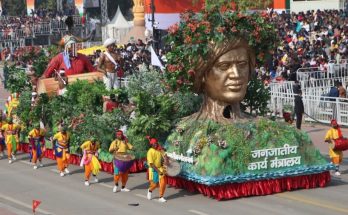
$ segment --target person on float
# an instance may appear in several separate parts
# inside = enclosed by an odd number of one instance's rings
[[[332,129],[331,127],[327,132],[325,136],[325,142],[330,143],[332,143],[332,145],[335,145],[335,141],[339,139],[342,139],[343,137],[341,129],[336,120],[337,119],[332,119],[331,122]],[[335,174],[336,176],[340,176],[341,174],[339,170],[339,165],[342,163],[343,159],[343,155],[342,151],[336,150],[335,150],[331,147],[329,147],[329,155],[331,159],[331,161],[335,166]]]
[[[16,156],[15,158],[16,153],[19,148],[19,139],[18,135],[20,128],[20,126],[19,125],[14,123],[12,118],[9,118],[7,124],[3,125],[1,128],[2,136],[4,136],[7,149],[7,153],[9,162],[10,165],[15,159],[16,161]]]
[[[85,172],[85,183],[84,181],[85,186],[90,186],[89,181],[91,173],[94,177],[94,182],[98,184],[98,180],[97,176],[101,167],[101,166],[98,160],[98,150],[100,149],[100,145],[95,137],[93,137],[88,141],[84,142],[80,147],[83,151],[83,156],[81,162],[81,166],[85,165],[84,166]]]
[[[122,70],[123,64],[123,60],[121,56],[115,51],[116,47],[115,46],[116,40],[112,38],[108,38],[104,43],[104,47],[107,49],[100,58],[99,60],[98,67],[98,71],[104,73],[104,85],[105,83],[107,89],[110,90],[115,89],[120,87],[120,84],[117,79],[121,70]]]
[[[166,187],[166,179],[167,181],[164,171],[164,162],[165,156],[164,156],[162,147],[158,143],[157,139],[151,137],[150,142],[151,148],[148,150],[147,155],[147,163],[149,167],[148,170],[148,179],[150,184],[149,187],[147,194],[147,199],[150,200],[152,199],[152,193],[158,186],[159,188],[159,202],[164,202],[168,201],[164,198],[164,194]]]
[[[5,154],[4,156],[4,151],[6,147],[5,144],[5,137],[1,131],[0,133],[0,159],[4,158]],[[3,111],[1,109],[0,112],[0,131],[3,125],[4,126],[6,123],[7,122],[3,120],[3,116],[2,115]]]
[[[37,92],[33,91],[32,94],[31,103],[31,107],[35,107],[38,103],[39,100]]]
[[[80,74],[87,72],[92,72],[96,71],[92,64],[91,63],[88,57],[82,54],[78,53],[77,52],[76,45],[76,41],[75,37],[71,36],[72,37],[67,37],[65,41],[65,49],[63,53],[60,53],[51,60],[47,68],[43,74],[41,78],[49,78],[57,71],[64,70],[66,75],[66,76]]]
[[[57,73],[58,87],[57,95],[60,96],[65,94],[67,90],[68,81],[68,77],[65,75],[65,71],[66,70],[62,69]]]
[[[110,94],[110,96],[109,97],[105,96],[103,96],[104,103],[103,104],[103,112],[111,112],[115,109],[119,107],[119,103],[117,102],[115,94]]]
[[[128,151],[133,149],[133,146],[129,143],[128,142],[127,138],[124,136],[123,131],[119,130],[116,133],[116,140],[114,140],[111,144],[109,148],[109,152],[113,154],[116,153],[127,153]],[[113,188],[113,193],[117,192],[118,184],[120,178],[121,180],[122,185],[121,189],[121,192],[128,192],[130,191],[126,186],[128,180],[128,176],[129,172],[120,172],[118,168],[114,165],[114,179],[115,185]]]
[[[39,166],[42,167],[43,167],[42,161],[44,150],[45,152],[45,142],[44,140],[45,130],[40,128],[40,124],[39,123],[34,125],[34,129],[31,130],[28,134],[29,142],[31,146],[31,160],[34,165],[34,167],[32,168],[36,169],[38,168],[37,164],[37,160],[39,160]]]
[[[70,156],[69,147],[69,143],[70,137],[67,131],[67,127],[63,127],[60,132],[56,133],[53,138],[52,141],[54,144],[54,153],[56,158],[57,164],[58,169],[61,177],[62,177],[66,174],[70,173],[68,169],[68,163]]]

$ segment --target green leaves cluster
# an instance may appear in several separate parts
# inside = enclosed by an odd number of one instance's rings
[[[31,129],[33,124],[38,122],[43,121],[49,131],[48,136],[52,136],[57,130],[57,122],[62,119],[66,126],[69,126],[74,118],[80,117],[83,122],[74,128],[70,128],[71,135],[70,146],[72,153],[80,153],[79,147],[83,142],[88,140],[93,136],[99,140],[104,150],[108,149],[109,145],[115,137],[115,129],[118,129],[122,126],[129,124],[129,117],[122,110],[117,109],[110,113],[103,113],[102,110],[103,103],[102,98],[103,95],[108,95],[109,93],[102,82],[98,81],[91,83],[87,81],[78,81],[68,85],[68,92],[63,96],[54,96],[50,98],[45,94],[40,95],[37,105],[33,107],[31,105],[31,91],[29,90],[23,91],[20,99],[20,103],[16,111],[17,114],[26,128],[26,133]],[[124,90],[120,89],[115,91],[116,94],[124,94]]]
[[[5,65],[4,70],[5,88],[12,93],[21,93],[31,88],[31,84],[28,76],[24,68],[20,68],[15,65]],[[51,46],[47,49],[47,53],[43,50],[38,51],[33,48],[22,56],[22,61],[25,63],[29,63],[31,60],[35,73],[34,75],[38,78],[41,77],[47,67],[49,61],[53,56],[57,55],[59,51],[56,46]]]
[[[235,5],[236,10],[239,10],[244,11],[250,9],[260,9],[264,10],[272,4],[274,2],[271,0],[205,0],[206,6],[207,7],[211,7],[217,5],[226,5],[231,4]]]
[[[262,80],[258,79],[254,76],[249,82],[247,92],[245,97],[241,104],[242,110],[246,111],[247,110],[248,110],[250,114],[263,115],[265,115],[268,111],[268,102],[270,99],[270,89],[266,86],[263,84]]]
[[[24,69],[18,68],[14,65],[8,66],[6,65],[4,68],[5,88],[6,89],[12,93],[20,93],[31,88],[31,84],[30,83],[27,75]]]
[[[269,165],[267,170],[262,170],[252,171],[248,170],[248,164],[256,161],[251,155],[253,150],[276,148],[282,147],[286,144],[299,147],[296,156],[301,156],[301,165],[306,167],[325,164],[327,161],[314,146],[306,133],[301,132],[285,123],[275,122],[261,117],[257,120],[252,120],[228,125],[224,125],[211,121],[186,120],[179,123],[178,127],[182,128],[181,132],[175,131],[169,136],[167,142],[167,151],[192,156],[195,146],[200,145],[202,141],[205,143],[200,153],[193,155],[196,161],[194,165],[183,165],[183,172],[187,174],[195,173],[203,176],[240,175],[240,174],[274,172],[279,170],[284,171],[294,167],[285,167],[281,169],[270,168]],[[218,143],[225,140],[227,146],[221,147]],[[295,156],[294,154],[280,156],[286,158]]]
[[[127,134],[130,142],[138,149],[139,157],[144,157],[146,152],[149,147],[148,141],[146,138],[147,135],[158,139],[163,144],[170,133],[177,120],[198,111],[202,101],[200,96],[197,96],[190,92],[185,93],[181,92],[171,93],[165,87],[163,83],[163,74],[156,70],[148,70],[138,74],[134,74],[129,80],[128,89],[129,95],[134,102],[136,103],[137,107],[135,111],[135,119],[132,119]]]

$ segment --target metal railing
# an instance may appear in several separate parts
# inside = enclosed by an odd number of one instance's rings
[[[308,96],[304,96],[302,100],[303,100],[304,108],[306,115],[304,115],[304,121],[317,121],[329,124],[331,119],[335,118],[339,124],[348,126],[348,98],[336,98],[328,97],[320,96],[322,97]],[[272,95],[269,103],[269,107],[272,112],[281,118],[285,107],[294,107],[294,94],[284,93],[278,93]]]
[[[52,35],[50,34],[60,32],[68,30],[67,29],[67,27],[64,21],[55,20],[55,19],[48,22],[36,22],[35,24],[28,26],[30,27],[26,26],[24,28],[18,29],[4,30],[0,30],[0,42],[3,41],[15,40],[20,39],[30,38],[36,35],[41,36],[48,35]],[[73,16],[74,21],[74,25],[77,29],[82,27],[81,17],[79,16]]]
[[[324,71],[323,71],[318,67],[301,68],[297,70],[297,80],[302,81],[307,81],[313,79],[324,79],[342,77],[348,76],[348,63],[340,64],[333,64],[333,63],[328,65],[328,69]]]

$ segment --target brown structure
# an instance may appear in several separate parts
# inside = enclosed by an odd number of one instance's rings
[[[208,61],[201,60],[195,69],[196,73],[194,84],[194,88],[196,92],[204,94],[204,101],[200,111],[190,116],[189,119],[211,120],[225,124],[229,124],[235,120],[242,119],[243,117],[240,108],[240,103],[244,98],[246,93],[248,82],[251,77],[251,71],[254,71],[255,61],[255,57],[254,53],[250,48],[245,40],[238,38],[237,39],[229,40],[221,44],[210,43],[209,48],[211,54]]]
[[[45,93],[46,93],[51,96],[52,95],[56,95],[59,88],[59,82],[54,79],[56,78],[47,78],[45,79],[40,79],[38,82],[38,86],[37,88],[38,94]],[[72,75],[68,76],[68,83],[72,83],[78,80],[87,80],[91,83],[95,81],[96,80],[102,80],[103,76],[103,73],[97,72],[93,72],[91,73],[87,73],[76,75]]]
[[[134,5],[133,9],[134,21],[133,19],[134,25],[134,26],[128,34],[122,39],[121,44],[125,44],[129,42],[132,38],[135,39],[140,39],[144,41],[146,40],[145,33],[146,28],[145,27],[145,13],[144,0],[133,0]]]

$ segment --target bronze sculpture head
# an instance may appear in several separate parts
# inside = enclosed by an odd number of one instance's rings
[[[198,93],[203,93],[210,98],[231,104],[242,101],[246,92],[247,84],[251,77],[255,66],[255,58],[254,53],[245,41],[241,38],[236,38],[234,39],[225,41],[224,43],[218,44],[213,43],[209,44],[210,51],[208,60],[200,60],[196,69],[195,68],[196,74],[194,82],[194,90]]]
[[[255,56],[253,50],[250,48],[245,40],[241,38],[236,38],[224,41],[223,43],[209,43],[209,56],[207,60],[200,59],[195,69],[196,73],[194,81],[194,88],[195,92],[204,94],[204,102],[200,112],[192,115],[198,119],[209,119],[224,123],[230,123],[232,119],[241,118],[241,115],[239,106],[246,93],[248,82],[253,74],[255,63]],[[226,113],[226,107],[231,119],[227,119],[223,114],[224,110]]]

